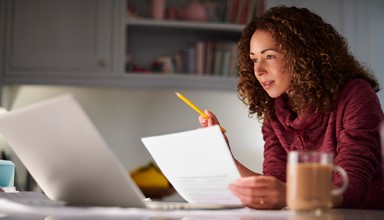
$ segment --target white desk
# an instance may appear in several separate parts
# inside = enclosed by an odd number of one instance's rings
[[[335,220],[384,220],[384,211],[343,209],[333,209],[319,216],[312,214],[300,214],[289,211],[271,211],[251,210],[247,209],[239,210],[195,211],[153,211],[141,209],[100,208],[55,208],[56,210],[53,209],[49,210],[50,215],[45,214],[22,212],[18,213],[0,214],[0,220],[4,219],[31,220],[58,220],[62,219],[69,220],[81,219],[88,220],[108,219],[141,220],[262,220]]]

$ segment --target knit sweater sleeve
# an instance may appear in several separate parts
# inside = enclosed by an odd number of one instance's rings
[[[343,207],[350,208],[359,207],[365,199],[370,184],[375,171],[380,164],[379,162],[380,147],[379,124],[383,118],[383,114],[380,103],[376,94],[366,82],[361,80],[352,80],[345,88],[340,98],[336,113],[336,129],[337,145],[336,150],[335,165],[339,166],[345,169],[349,178],[349,185],[344,195],[344,202]],[[336,176],[333,183],[340,186],[342,182],[341,176]]]
[[[263,173],[264,175],[273,176],[283,182],[286,182],[286,173],[287,153],[283,147],[282,147],[280,142],[274,130],[270,121],[267,120],[263,122],[262,131],[265,143],[264,150]]]

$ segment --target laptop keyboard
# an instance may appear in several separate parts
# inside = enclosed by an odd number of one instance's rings
[[[19,192],[10,192],[8,193],[4,192],[0,192],[0,199],[5,199],[14,202],[26,205],[33,206],[51,206],[49,207],[56,206],[64,206],[65,202],[61,201],[57,201],[49,199],[47,196],[40,192],[26,191],[21,191]]]
[[[231,205],[227,204],[228,205],[214,204],[200,204],[196,203],[176,202],[166,202],[146,201],[146,206],[151,209],[160,210],[207,210],[228,209],[235,209],[244,208],[244,206],[240,204],[235,204]]]

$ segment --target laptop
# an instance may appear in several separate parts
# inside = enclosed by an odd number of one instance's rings
[[[148,202],[119,160],[104,140],[86,113],[72,95],[66,94],[24,107],[7,113],[0,116],[0,133],[10,146],[47,196],[51,199],[57,201],[63,201],[70,206],[108,206],[146,208],[160,210],[179,209],[209,209],[240,208],[242,205],[210,204],[202,204],[178,202]]]

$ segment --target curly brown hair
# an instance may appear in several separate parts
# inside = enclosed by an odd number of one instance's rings
[[[268,118],[275,119],[274,106],[274,99],[267,94],[255,77],[253,63],[249,56],[251,38],[256,30],[270,31],[283,55],[283,67],[294,75],[289,92],[289,99],[293,111],[303,115],[309,113],[310,109],[315,109],[330,113],[334,108],[341,91],[351,78],[360,78],[366,80],[376,92],[380,90],[378,81],[371,71],[360,64],[349,50],[346,39],[337,32],[332,25],[328,24],[318,15],[305,8],[280,6],[269,9],[260,17],[256,17],[248,23],[242,33],[239,43],[239,63],[238,96],[243,103],[248,106],[249,118],[255,114],[258,119]]]

